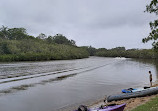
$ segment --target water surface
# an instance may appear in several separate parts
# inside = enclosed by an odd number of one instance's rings
[[[119,58],[109,58],[95,57],[91,57],[86,59],[72,60],[53,61],[39,62],[26,62],[4,63],[0,63],[0,111],[53,111],[62,109],[69,110],[73,106],[77,106],[80,104],[86,104],[101,98],[103,98],[107,95],[118,93],[124,88],[135,87],[149,86],[149,78],[148,71],[151,70],[153,77],[153,81],[156,81],[158,78],[157,72],[158,66],[155,61],[147,60],[138,60]]]

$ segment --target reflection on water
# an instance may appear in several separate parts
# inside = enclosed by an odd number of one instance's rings
[[[153,81],[156,81],[158,78],[157,71],[158,73],[158,62],[153,60],[122,59],[95,57],[90,58],[77,60],[73,60],[38,62],[26,62],[4,63],[0,63],[0,111],[53,111],[58,109],[67,110],[74,109],[72,108],[81,104],[87,104],[95,100],[106,97],[104,95],[109,95],[115,93],[119,93],[123,88],[136,87],[148,86],[149,82],[148,71],[151,70],[153,74]]]

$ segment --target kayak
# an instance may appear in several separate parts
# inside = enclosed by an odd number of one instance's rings
[[[98,108],[91,108],[89,109],[84,106],[82,107],[84,108],[77,108],[79,109],[74,111],[123,111],[126,105],[127,104],[122,104],[120,105],[115,105],[109,106]]]
[[[107,97],[107,101],[110,102],[116,100],[114,101],[119,100],[126,99],[138,97],[143,97],[149,95],[158,94],[158,87],[153,87],[149,88],[138,91],[130,93],[124,93],[111,95]]]
[[[130,93],[140,91],[150,88],[151,87],[146,87],[142,88],[134,88],[122,89],[122,93]],[[153,86],[152,88],[154,88]]]
[[[134,88],[131,88],[127,89],[122,89],[122,93],[130,93],[140,91],[144,90],[144,88],[140,88],[132,89]]]

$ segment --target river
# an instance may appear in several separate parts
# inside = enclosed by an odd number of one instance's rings
[[[31,62],[18,62],[4,63],[0,63],[0,111],[45,111],[68,110],[73,109],[73,107],[76,107],[81,104],[88,104],[105,97],[111,94],[119,93],[124,88],[149,86],[149,76],[148,71],[151,70],[153,77],[153,81],[158,81],[158,76],[157,69],[158,71],[158,66],[156,62],[152,60],[138,60],[123,58],[112,58],[94,57],[90,57],[90,58],[74,60],[61,60],[53,61]]]

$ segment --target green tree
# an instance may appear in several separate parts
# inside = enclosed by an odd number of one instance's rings
[[[19,40],[27,38],[28,36],[25,28],[10,28],[12,29],[8,29],[8,33],[9,33],[8,39],[13,40]]]
[[[125,51],[126,50],[125,47],[117,47],[115,48],[110,49],[112,50],[121,51]]]
[[[25,28],[8,28],[4,26],[3,25],[0,29],[0,38],[3,39],[16,40],[27,39],[31,39],[29,38],[33,39],[34,37],[33,36],[29,36],[27,33]]]
[[[50,44],[53,43],[54,43],[53,40],[53,38],[50,34],[47,39],[46,37],[46,42]]]
[[[47,36],[43,33],[41,33],[36,37],[43,40],[46,39]]]
[[[90,56],[94,56],[97,50],[95,50],[97,49],[91,46],[82,46],[82,48],[83,48],[88,51],[88,52]]]
[[[61,34],[57,34],[52,38],[54,43],[59,44],[71,45],[75,46],[75,41],[73,40],[69,40],[64,36]]]
[[[148,37],[142,39],[142,42],[145,43],[151,40],[153,41],[152,46],[153,44],[154,49],[158,49],[158,41],[157,43],[158,35],[158,20],[153,20],[155,21],[148,23],[150,24],[151,32],[150,32]],[[150,4],[146,6],[146,12],[151,13],[155,13],[157,17],[158,13],[158,0],[151,0]]]
[[[8,32],[8,28],[4,26],[3,25],[0,29],[0,38],[4,39],[8,39],[9,33]]]
[[[71,45],[76,46],[76,42],[74,40],[70,40]]]

